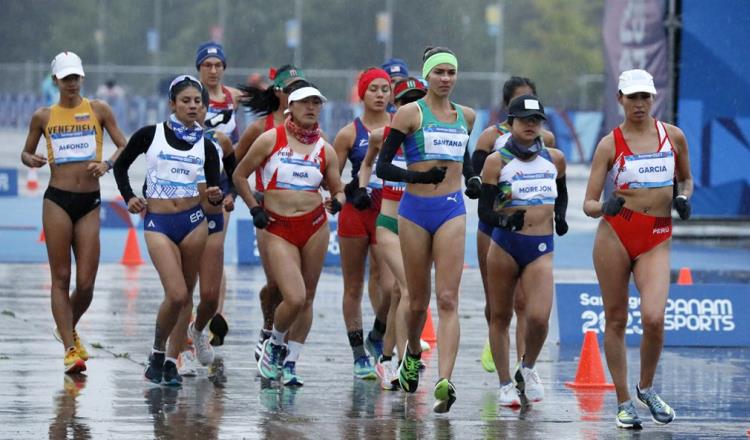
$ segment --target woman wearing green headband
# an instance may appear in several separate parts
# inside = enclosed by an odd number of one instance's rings
[[[398,229],[405,268],[410,307],[407,323],[408,342],[399,371],[399,384],[405,391],[413,393],[418,387],[421,351],[420,337],[426,318],[431,296],[430,274],[433,260],[435,264],[436,293],[439,317],[438,340],[438,380],[434,390],[436,400],[433,410],[437,412],[447,412],[455,401],[455,388],[450,381],[459,345],[458,294],[464,259],[466,217],[461,188],[461,173],[466,180],[468,197],[477,198],[481,190],[481,182],[471,166],[467,150],[469,135],[475,119],[474,110],[451,102],[450,96],[457,79],[457,59],[450,50],[442,48],[428,48],[424,54],[423,74],[428,83],[428,93],[424,98],[399,108],[391,124],[392,128],[383,146],[377,165],[377,176],[390,181],[407,182],[406,190],[399,206]],[[391,163],[402,142],[407,169],[400,168]]]

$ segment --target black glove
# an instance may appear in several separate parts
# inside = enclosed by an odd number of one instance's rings
[[[228,123],[231,119],[232,114],[232,110],[224,110],[204,122],[205,126],[210,129],[222,124]]]
[[[525,210],[519,210],[508,216],[501,216],[499,226],[502,228],[507,229],[511,231],[517,231],[522,229],[524,224],[525,214]]]
[[[447,171],[447,167],[432,167],[430,170],[422,172],[410,172],[410,179],[407,181],[410,183],[437,184],[443,181],[445,177]]]
[[[355,190],[353,194],[352,201],[355,208],[361,211],[366,209],[371,206],[371,200],[368,193],[367,188],[361,187]]]
[[[270,221],[268,214],[261,206],[254,206],[250,211],[253,218],[253,223],[256,228],[262,229],[266,228]]]
[[[351,200],[354,196],[355,190],[359,187],[359,183],[357,178],[355,178],[345,185],[344,190],[345,196],[347,200]]]
[[[481,186],[482,182],[480,176],[472,176],[466,183],[466,189],[464,193],[468,198],[473,200],[478,199],[481,194]]]
[[[561,216],[556,214],[554,218],[555,228],[555,230],[558,236],[562,236],[566,234],[567,233],[569,228],[566,220],[564,216]]]
[[[690,218],[691,212],[691,205],[689,199],[685,195],[680,195],[673,199],[673,205],[675,209],[678,213],[681,220],[686,220]]]
[[[602,212],[606,215],[610,216],[614,216],[618,214],[624,205],[625,199],[620,196],[615,197],[611,197],[605,201],[602,205]]]
[[[330,213],[333,215],[341,211],[342,207],[342,204],[336,198],[332,198],[331,201],[331,208]]]

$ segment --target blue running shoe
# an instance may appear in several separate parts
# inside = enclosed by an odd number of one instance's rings
[[[286,346],[273,344],[270,338],[264,342],[261,356],[258,362],[258,369],[262,377],[271,380],[278,380],[280,369],[281,364],[286,356]]]
[[[148,363],[146,368],[144,374],[145,379],[155,384],[161,384],[163,376],[163,371],[165,359],[165,353],[151,353],[148,359]]]
[[[296,374],[296,362],[285,362],[282,368],[283,382],[284,386],[295,387],[299,387],[304,385],[302,378]]]
[[[173,362],[168,360],[164,362],[163,369],[162,384],[168,386],[173,386],[177,387],[182,385],[182,378],[178,371],[176,364]]]
[[[642,392],[638,385],[636,385],[637,399],[643,404],[649,408],[653,421],[658,424],[667,424],[671,422],[675,419],[676,415],[673,409],[659,397],[657,393],[651,387],[644,392]]]
[[[364,346],[367,351],[374,360],[378,360],[383,354],[383,340],[375,340],[371,339],[369,333],[368,336],[365,340]]]
[[[375,380],[377,377],[374,367],[372,365],[368,356],[364,355],[365,356],[361,356],[354,361],[354,376],[360,379],[367,380]]]
[[[641,430],[642,428],[642,423],[637,413],[633,401],[628,401],[618,405],[618,412],[616,418],[616,423],[618,428]]]

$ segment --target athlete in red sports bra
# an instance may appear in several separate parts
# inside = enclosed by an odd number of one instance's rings
[[[652,77],[647,71],[635,69],[623,72],[620,77],[618,99],[625,113],[625,122],[600,141],[593,158],[583,211],[592,218],[603,217],[596,234],[593,252],[593,259],[603,299],[606,324],[604,344],[609,369],[616,387],[618,403],[617,426],[623,428],[640,428],[641,422],[630,399],[627,381],[626,350],[624,338],[628,317],[628,283],[632,273],[640,298],[642,336],[640,380],[636,388],[638,398],[649,407],[653,419],[658,423],[670,423],[674,418],[674,411],[651,389],[664,339],[664,311],[669,291],[671,227],[671,209],[673,205],[683,220],[690,217],[689,198],[694,191],[685,136],[679,128],[656,120],[650,115],[655,91]],[[604,189],[605,201],[599,202]],[[677,189],[672,185],[677,180]]]

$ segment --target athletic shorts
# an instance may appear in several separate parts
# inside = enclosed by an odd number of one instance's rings
[[[355,208],[352,203],[346,202],[339,213],[337,231],[339,237],[350,238],[354,238],[365,237],[369,239],[369,244],[373,245],[377,243],[375,231],[376,224],[376,220],[379,214],[379,209],[373,206],[361,211]]]
[[[382,214],[379,214],[376,220],[376,227],[379,226],[383,227],[389,230],[398,236],[398,222],[396,218]]]
[[[203,223],[206,217],[200,205],[194,207],[177,213],[161,214],[147,212],[143,223],[145,232],[157,232],[165,235],[178,246],[186,236],[201,224]]]
[[[298,216],[288,217],[282,216],[267,210],[268,213],[272,220],[266,228],[266,231],[281,238],[294,245],[301,250],[309,240],[319,229],[327,224],[327,216],[323,204],[309,212]]]
[[[71,220],[73,225],[87,214],[101,205],[101,200],[100,191],[81,193],[73,192],[62,190],[49,186],[44,194],[44,198],[49,200],[57,205],[65,211]]]
[[[466,211],[461,191],[439,196],[427,197],[417,196],[405,191],[399,206],[399,215],[423,228],[432,235],[445,223],[458,216],[465,215]]]
[[[480,219],[478,221],[478,231],[481,232],[486,235],[491,237],[494,227],[484,222]]]
[[[206,214],[208,225],[208,233],[209,235],[220,232],[224,231],[224,216],[222,212],[217,214]]]
[[[640,213],[623,207],[617,215],[613,216],[604,215],[604,220],[608,222],[617,235],[632,261],[636,259],[641,255],[649,251],[659,244],[671,237],[672,233],[672,217],[655,217]]]
[[[547,253],[553,252],[554,248],[553,234],[537,236],[522,234],[498,227],[493,229],[491,237],[494,242],[511,256],[519,267],[519,271],[523,270],[526,266]]]

